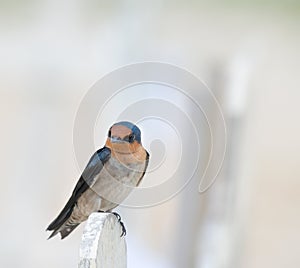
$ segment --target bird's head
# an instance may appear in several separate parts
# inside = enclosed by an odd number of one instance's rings
[[[120,153],[133,153],[138,150],[138,149],[141,145],[141,133],[139,128],[135,125],[131,123],[126,121],[116,123],[109,129],[108,134],[107,140],[106,142],[106,146],[110,148],[114,151]]]

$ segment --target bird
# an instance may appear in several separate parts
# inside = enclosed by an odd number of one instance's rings
[[[122,232],[121,236],[126,235],[126,230],[121,220],[120,216],[116,212],[112,212],[130,193],[133,189],[139,185],[147,170],[150,155],[143,146],[141,140],[141,130],[134,124],[127,121],[121,121],[112,125],[109,129],[104,147],[96,151],[89,160],[78,181],[69,199],[64,207],[57,217],[50,223],[46,230],[52,232],[48,239],[60,233],[62,240],[66,237],[81,223],[88,219],[89,215],[94,212],[106,212],[115,214],[122,227]]]

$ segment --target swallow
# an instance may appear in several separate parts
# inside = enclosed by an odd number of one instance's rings
[[[118,214],[111,211],[115,208],[129,195],[133,188],[138,186],[145,174],[149,160],[149,154],[142,145],[141,140],[141,130],[135,125],[127,121],[124,121],[113,124],[109,129],[105,146],[94,153],[82,173],[67,203],[59,214],[47,228],[47,231],[53,231],[48,240],[60,232],[62,240],[68,236],[78,225],[86,220],[92,212],[110,212],[116,215],[123,229],[121,236],[127,233],[125,228]]]

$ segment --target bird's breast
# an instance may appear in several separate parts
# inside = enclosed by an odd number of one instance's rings
[[[131,159],[123,160],[127,158],[123,154],[121,159],[116,155],[108,160],[103,167],[97,179],[92,188],[95,192],[103,198],[117,204],[121,203],[138,184],[145,170],[146,166],[146,161],[134,161]],[[132,158],[132,155],[128,155],[128,157]]]
[[[120,161],[118,158],[112,157],[107,163],[104,167],[112,178],[119,181],[120,182],[127,184],[131,186],[135,186],[137,183],[137,178],[138,180],[145,167],[145,162],[135,161],[137,162],[130,162]]]

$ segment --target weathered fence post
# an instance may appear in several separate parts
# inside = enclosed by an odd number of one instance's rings
[[[124,236],[120,237],[122,230],[116,216],[110,213],[92,213],[89,217],[83,232],[82,239],[80,246],[80,253],[79,268],[126,268],[126,244]]]

